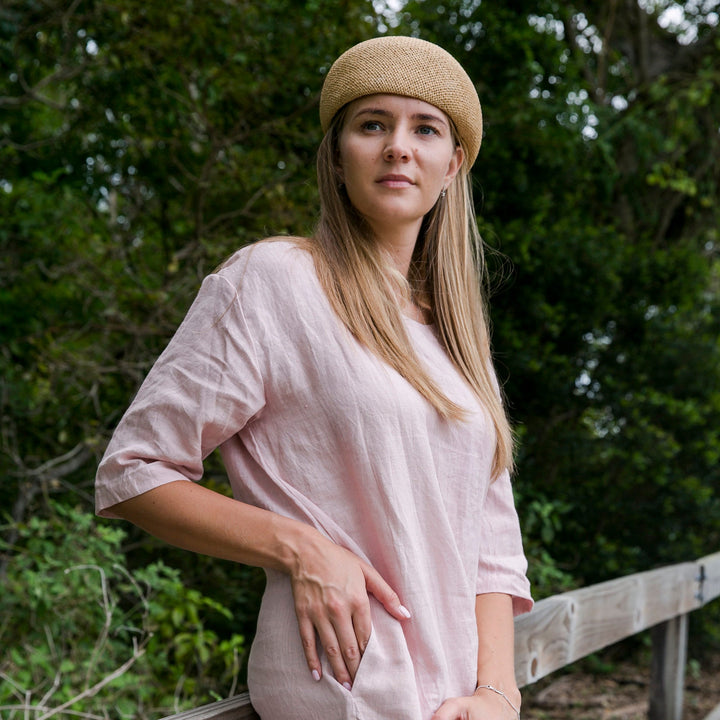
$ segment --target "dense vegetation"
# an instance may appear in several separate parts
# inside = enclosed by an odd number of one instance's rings
[[[247,648],[262,578],[258,572],[165,549],[129,527],[92,518],[93,471],[116,421],[187,308],[203,276],[237,247],[270,233],[309,233],[315,218],[314,152],[318,142],[317,100],[324,73],[337,54],[358,40],[384,33],[410,33],[438,42],[457,56],[477,83],[486,118],[486,136],[474,174],[479,219],[497,281],[492,307],[497,362],[520,438],[516,489],[536,596],[720,549],[720,209],[720,37],[717,2],[653,0],[580,1],[410,0],[398,12],[370,0],[156,3],[137,0],[5,0],[0,11],[0,501],[3,511],[0,551],[0,708],[7,717],[46,717],[84,711],[86,717],[155,717],[232,691]],[[222,468],[211,458],[205,481],[222,490]]]

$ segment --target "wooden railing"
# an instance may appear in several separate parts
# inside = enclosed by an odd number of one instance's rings
[[[681,720],[687,644],[688,613],[699,608],[720,595],[720,552],[693,562],[683,563],[617,579],[548,598],[537,603],[532,612],[516,619],[516,677],[521,687],[532,683],[558,669],[623,639],[650,628],[653,648],[650,684],[649,720]],[[720,719],[720,708],[712,714]]]
[[[517,618],[515,624],[515,670],[519,686],[524,687],[590,654],[651,627],[653,654],[650,683],[649,720],[681,720],[687,645],[688,614],[720,596],[720,552],[700,559],[624,577],[558,595],[539,601],[532,612]],[[245,693],[231,698],[172,716],[164,720],[259,720],[250,703],[249,696]],[[719,706],[704,720],[720,720]]]

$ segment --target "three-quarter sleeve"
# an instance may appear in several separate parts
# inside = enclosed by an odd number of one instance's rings
[[[511,595],[513,599],[513,611],[516,616],[531,610],[533,606],[529,582],[526,575],[527,562],[523,549],[518,517],[515,507],[509,473],[506,471],[489,486],[481,523],[478,576],[476,587],[476,594],[497,592]]]
[[[207,277],[180,327],[151,370],[115,431],[97,472],[96,485],[96,513],[113,518],[112,506],[160,485],[177,480],[198,481],[203,475],[203,460],[217,447],[237,432],[261,410],[264,404],[263,382],[253,340],[234,286],[224,276],[216,274]]]

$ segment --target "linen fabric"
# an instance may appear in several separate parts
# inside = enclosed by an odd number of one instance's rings
[[[319,112],[323,132],[327,131],[334,116],[344,105],[360,97],[377,94],[394,94],[420,99],[442,110],[452,119],[468,150],[468,161],[465,167],[469,170],[477,157],[482,140],[483,124],[481,106],[475,86],[459,62],[444,49],[435,44],[418,38],[403,36],[385,36],[364,41],[350,48],[335,61],[328,72],[321,93]]]
[[[274,240],[240,250],[220,271],[207,277],[181,326],[149,374],[113,436],[97,474],[96,507],[99,514],[113,517],[112,505],[174,480],[199,481],[205,457],[219,445],[235,498],[307,523],[375,566],[413,615],[411,620],[397,621],[371,596],[373,631],[351,691],[338,684],[323,656],[323,678],[313,681],[302,652],[289,577],[270,570],[249,662],[249,687],[253,705],[264,720],[427,720],[447,697],[472,694],[476,682],[477,636],[474,608],[477,593],[497,592],[511,594],[516,615],[532,607],[517,517],[507,474],[490,484],[495,438],[490,421],[440,345],[432,327],[406,319],[406,329],[417,352],[447,395],[468,410],[468,421],[446,421],[405,380],[355,340],[333,312],[317,278],[310,254],[291,242]]]

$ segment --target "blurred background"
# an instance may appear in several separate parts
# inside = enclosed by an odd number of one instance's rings
[[[204,277],[239,247],[269,234],[310,234],[317,215],[314,155],[321,136],[316,110],[323,78],[334,58],[359,40],[383,34],[411,34],[439,43],[458,58],[476,83],[485,115],[485,139],[473,173],[479,226],[491,253],[493,346],[519,440],[515,489],[536,598],[720,550],[720,3],[716,0],[501,1],[497,0],[267,0],[263,3],[240,0],[2,0],[0,18],[0,708],[9,717],[157,717],[241,690],[263,572],[169,550],[128,525],[93,517],[93,474],[110,434],[149,368],[178,325]],[[720,613],[715,606],[693,619],[691,655],[720,652]],[[211,456],[204,482],[226,493],[222,466]]]

